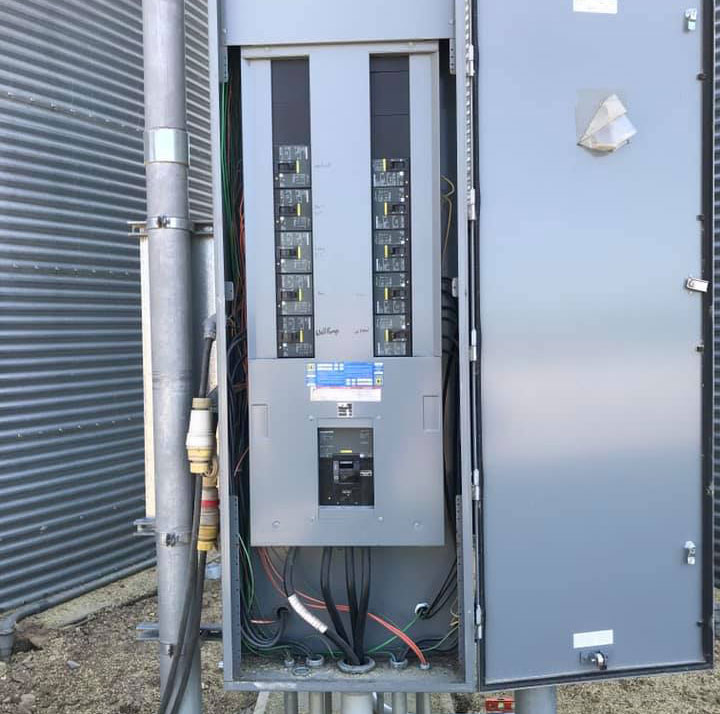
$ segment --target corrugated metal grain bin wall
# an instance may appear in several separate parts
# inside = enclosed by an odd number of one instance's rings
[[[191,151],[189,177],[190,215],[194,221],[212,220],[212,187],[210,129],[210,116],[207,9],[207,0],[186,0],[185,5],[186,35],[186,85],[187,117]]]
[[[715,497],[714,531],[715,549],[715,585],[720,589],[720,331],[717,318],[720,313],[720,5],[716,2],[715,13],[715,96],[714,117],[715,135],[714,158],[714,256],[714,320],[713,324],[714,338],[714,388],[713,413],[714,417],[713,432],[713,462]]]
[[[144,514],[143,412],[138,244],[127,236],[126,221],[145,213],[143,160],[142,23],[140,0],[3,0],[0,9],[0,361],[0,611],[154,557],[153,539],[134,537],[132,520]]]

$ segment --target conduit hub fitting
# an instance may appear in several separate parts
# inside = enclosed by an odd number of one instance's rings
[[[215,447],[215,432],[213,416],[211,409],[211,400],[207,398],[193,398],[189,426],[186,439],[186,445],[191,474],[204,474],[210,470]]]

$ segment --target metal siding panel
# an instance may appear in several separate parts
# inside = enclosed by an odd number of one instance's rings
[[[0,8],[0,235],[0,558],[0,611],[149,559],[153,553],[153,541],[134,538],[132,520],[144,515],[143,420],[139,262],[137,242],[127,236],[126,220],[144,215],[142,23],[141,0],[64,0],[6,0]],[[194,28],[188,30],[193,44],[197,41]]]
[[[186,93],[188,129],[190,136],[190,159],[189,182],[190,214],[194,221],[210,220],[212,213],[212,189],[211,166],[208,42],[207,0],[186,0],[185,5],[186,37]]]
[[[717,315],[720,308],[720,8],[716,3],[715,18],[715,95],[714,118],[715,137],[714,156],[714,207],[713,216],[714,238],[713,252],[714,266],[714,314]],[[714,511],[715,575],[715,586],[720,588],[720,455],[717,450],[720,443],[720,330],[714,321],[713,327],[714,343],[713,412],[713,463],[715,507]]]

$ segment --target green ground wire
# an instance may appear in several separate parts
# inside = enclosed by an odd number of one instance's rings
[[[370,653],[379,653],[382,649],[399,638],[396,636],[392,636],[382,643],[373,648],[367,651]],[[407,632],[417,621],[420,618],[416,615],[403,629],[402,627],[402,632]]]
[[[244,555],[248,565],[248,569],[250,577],[250,592],[248,600],[248,610],[251,608],[254,601],[255,593],[255,578],[252,560],[242,537],[239,537],[239,539]]]
[[[449,631],[440,641],[431,647],[423,648],[422,649],[423,652],[428,652],[437,649],[455,633],[458,631],[458,627],[456,626]]]

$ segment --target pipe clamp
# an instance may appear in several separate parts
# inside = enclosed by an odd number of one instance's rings
[[[191,531],[185,531],[183,532],[157,532],[157,541],[159,546],[172,547],[179,544],[189,544],[191,541]]]
[[[159,229],[172,229],[190,231],[192,230],[192,223],[188,218],[163,215],[157,215],[159,216],[148,217],[146,223],[146,230]]]
[[[156,163],[176,163],[187,166],[189,165],[189,136],[186,130],[167,127],[160,127],[144,131],[144,156],[145,164]]]

